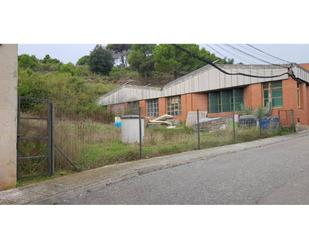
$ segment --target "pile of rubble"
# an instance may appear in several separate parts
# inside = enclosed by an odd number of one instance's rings
[[[166,126],[166,128],[176,128],[176,126],[180,123],[179,121],[174,119],[174,116],[166,114],[163,115],[153,119],[149,119],[147,125],[149,127],[151,127]]]

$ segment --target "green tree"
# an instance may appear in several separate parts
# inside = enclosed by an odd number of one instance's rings
[[[77,70],[75,65],[71,63],[66,63],[68,64],[63,64],[59,66],[59,70],[57,71],[61,72],[70,73],[71,75],[75,75],[77,72]]]
[[[18,56],[18,63],[19,67],[27,69],[29,68],[30,69],[35,70],[37,69],[39,65],[39,61],[34,55],[32,56],[25,54],[21,54],[23,55]]]
[[[111,52],[100,45],[96,45],[93,51],[91,51],[89,59],[89,63],[90,69],[92,72],[101,74],[106,75],[108,75],[112,69],[114,63],[113,58]]]
[[[140,44],[136,45],[133,45],[131,49],[128,57],[128,61],[132,69],[137,71],[138,73],[146,78],[149,77],[154,70],[154,68],[153,51],[156,45],[152,44]]]
[[[61,63],[58,59],[54,58],[51,58],[49,54],[48,54],[43,58],[42,63],[47,64],[61,64]]]
[[[121,67],[127,67],[128,55],[130,49],[132,45],[130,44],[109,44],[105,47],[108,49],[112,51],[116,56],[120,56],[121,63]]]
[[[169,73],[173,75],[175,79],[180,76],[184,75],[205,65],[207,63],[193,57],[189,54],[185,52],[170,44],[160,44],[154,48],[153,53],[153,58],[156,71],[162,72]],[[213,62],[215,61],[218,63],[227,63],[227,61],[216,56],[203,48],[201,48],[196,44],[183,44],[179,45],[186,49],[192,53],[197,55],[203,58],[205,58]]]
[[[87,56],[84,56],[80,58],[79,59],[76,64],[77,65],[89,65],[89,60],[90,56],[89,55],[85,55]]]

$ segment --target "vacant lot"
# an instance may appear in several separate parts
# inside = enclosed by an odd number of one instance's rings
[[[121,142],[120,135],[120,129],[115,127],[111,124],[106,124],[91,119],[73,120],[57,118],[54,126],[55,144],[56,148],[55,153],[56,170],[57,174],[66,174],[72,171],[76,171],[94,168],[109,164],[139,159],[139,144],[126,144]],[[147,158],[181,152],[190,150],[194,150],[198,148],[198,136],[196,131],[183,125],[173,129],[168,129],[164,127],[154,128],[145,128],[145,133],[144,142],[142,148],[142,157]],[[228,123],[226,130],[206,131],[200,131],[200,148],[207,148],[220,146],[237,142],[249,141],[261,138],[284,134],[288,132],[287,130],[278,129],[274,130],[265,130],[261,131],[256,128],[245,128],[235,127],[235,136],[232,123]],[[44,170],[46,167],[46,162],[42,160],[36,162],[30,161],[23,164],[21,171],[25,181],[32,178],[33,175],[44,175]],[[43,133],[45,132],[43,124],[35,120],[28,121],[28,123],[23,125],[26,134]],[[23,145],[22,150],[27,152],[30,155],[41,153],[46,149],[45,143],[38,143],[28,142]]]

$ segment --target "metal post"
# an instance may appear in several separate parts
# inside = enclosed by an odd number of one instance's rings
[[[199,114],[199,109],[197,109],[197,128],[198,142],[198,149],[200,149],[200,129]]]
[[[262,133],[261,120],[263,119],[259,118],[259,134],[261,138]]]
[[[54,174],[54,156],[53,131],[53,104],[52,102],[48,102],[48,125],[47,123],[48,131],[48,175],[51,176]]]
[[[141,116],[141,109],[139,106],[139,148],[140,160],[142,157],[142,131]]]
[[[236,134],[235,119],[235,112],[233,112],[233,140],[235,144],[236,142]]]
[[[295,111],[291,110],[291,127],[293,132],[296,132],[295,120],[294,119],[294,112]]]

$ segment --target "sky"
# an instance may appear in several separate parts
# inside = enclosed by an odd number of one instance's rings
[[[47,54],[54,58],[56,58],[65,63],[71,62],[76,63],[79,58],[90,53],[90,51],[94,48],[95,44],[22,44],[18,46],[18,54],[27,54],[34,55],[41,59]],[[256,47],[270,54],[291,62],[302,63],[309,62],[309,44],[252,44]],[[234,63],[242,62],[247,64],[250,63],[262,63],[237,51],[225,46],[225,50],[222,49],[222,45],[210,44],[201,44],[201,46],[214,53],[220,57],[224,56],[228,58],[234,58]],[[234,45],[254,55],[274,63],[284,63],[271,57],[270,57],[242,44],[243,45]]]

